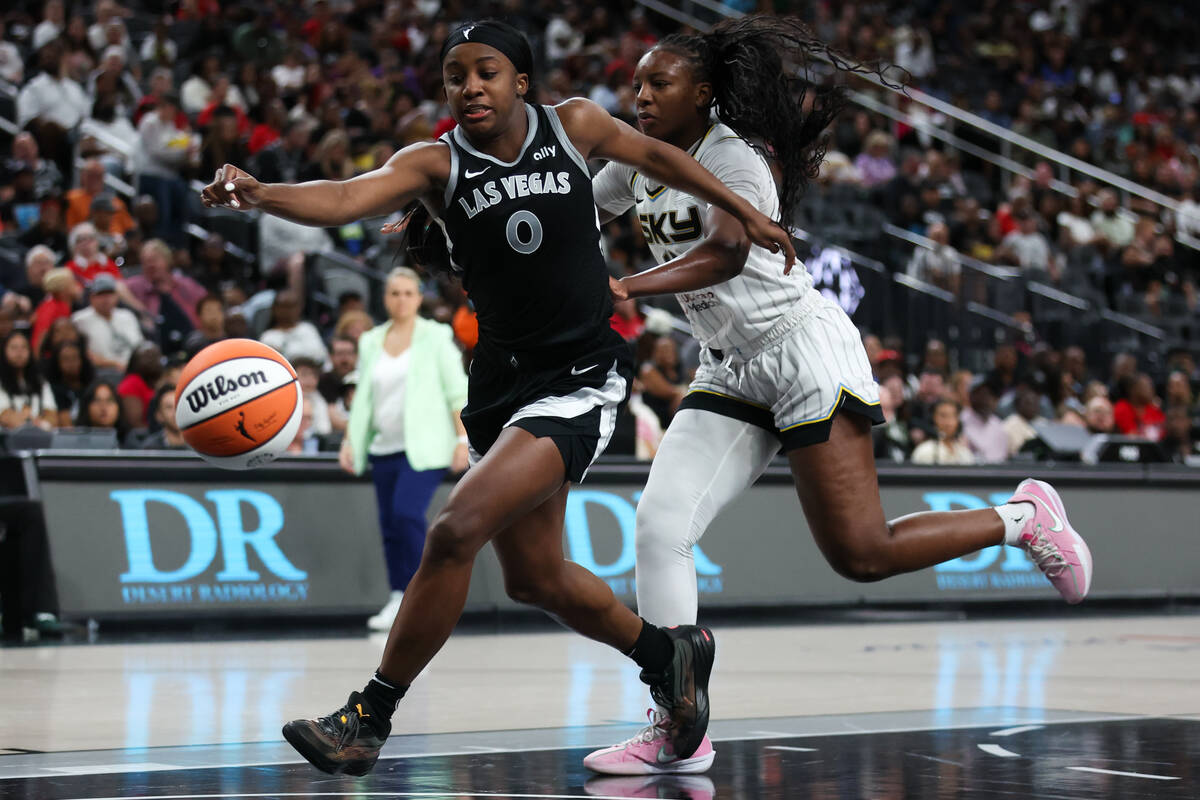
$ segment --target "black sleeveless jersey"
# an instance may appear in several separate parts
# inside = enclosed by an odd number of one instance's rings
[[[567,137],[553,107],[525,105],[530,127],[517,160],[508,164],[475,149],[459,127],[440,137],[451,149],[451,169],[440,221],[448,242],[452,264],[458,270],[477,314],[481,344],[513,353],[580,352],[609,339],[609,318],[613,312],[589,172],[585,161]]]

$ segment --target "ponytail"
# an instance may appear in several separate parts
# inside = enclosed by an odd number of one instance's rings
[[[697,82],[709,82],[713,89],[713,107],[718,118],[778,165],[781,174],[779,223],[788,227],[808,181],[816,177],[826,151],[822,133],[849,102],[842,86],[823,86],[811,82],[807,76],[813,55],[823,56],[839,71],[880,75],[879,68],[852,63],[816,37],[806,25],[792,17],[748,16],[723,21],[705,35],[673,34],[662,39],[656,47],[689,59]]]

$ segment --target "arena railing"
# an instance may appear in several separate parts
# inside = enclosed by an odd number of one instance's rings
[[[972,145],[970,149],[962,146],[969,143],[898,109],[883,111],[892,107],[853,89],[851,93],[852,100],[867,109],[905,123],[944,141],[958,140],[953,146],[990,162],[1010,173],[1029,177],[1030,171],[1012,158],[1014,149],[1029,153],[1055,165],[1060,175],[1049,188],[1074,196],[1075,190],[1065,180],[1073,171],[1116,189],[1126,196],[1136,196],[1174,214],[1179,212],[1180,204],[1171,197],[991,122],[979,116],[911,86],[900,88],[890,85],[874,75],[858,75],[896,102],[902,97],[988,135],[999,141],[999,152],[986,158],[981,154],[982,148]],[[713,0],[680,0],[678,8],[660,0],[636,0],[644,7],[699,30],[709,30],[713,20],[704,19],[691,12],[697,6],[723,18],[739,18],[745,14]],[[1176,237],[1177,242],[1190,248],[1200,250],[1200,241],[1188,236]],[[816,55],[826,64],[832,63]]]

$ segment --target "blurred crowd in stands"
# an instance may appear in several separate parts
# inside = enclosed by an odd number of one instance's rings
[[[282,3],[18,0],[0,13],[0,426],[11,431],[110,428],[123,447],[182,447],[173,412],[173,385],[185,360],[211,342],[236,335],[260,338],[294,361],[306,392],[305,422],[293,450],[336,449],[354,388],[357,337],[383,318],[379,278],[403,258],[376,219],[321,231],[266,216],[203,209],[196,190],[224,163],[234,163],[265,181],[344,179],[379,166],[401,147],[438,136],[453,126],[440,92],[439,47],[456,21],[502,15],[527,32],[539,62],[532,100],[548,104],[583,94],[632,124],[635,100],[630,77],[640,55],[679,25],[628,0],[465,3],[430,0],[316,0]],[[1194,453],[1196,367],[1189,340],[1198,305],[1200,138],[1200,19],[1186,3],[1077,0],[729,3],[731,11],[797,12],[831,45],[861,61],[895,63],[907,70],[909,84],[995,124],[1146,187],[1149,198],[1113,189],[1104,181],[859,80],[848,85],[895,108],[905,122],[852,105],[834,125],[821,174],[812,182],[796,225],[811,236],[852,250],[962,303],[981,303],[1011,322],[1006,333],[969,355],[955,338],[931,338],[918,328],[875,324],[869,311],[893,299],[868,292],[854,296],[889,423],[876,429],[879,458],[922,463],[990,463],[1055,451],[1056,426],[1156,440],[1175,461]],[[679,323],[679,307],[668,297],[650,307],[620,304],[612,323],[639,351],[639,391],[611,451],[650,456],[686,388],[699,349]],[[1054,334],[1020,292],[1008,294],[987,267],[1004,267],[1023,288],[1030,281],[1170,332],[1154,352],[1116,352],[1091,337]],[[441,275],[426,282],[425,314],[451,325],[467,357],[478,336],[469,300],[456,281]],[[614,275],[642,269],[651,263],[637,226],[619,219],[605,227],[606,250]],[[976,147],[1023,164],[1019,175],[968,152]],[[929,134],[930,125],[972,146],[957,150]]]

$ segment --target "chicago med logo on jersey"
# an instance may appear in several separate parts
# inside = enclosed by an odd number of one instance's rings
[[[506,201],[512,201],[533,195],[554,194],[567,194],[571,192],[570,176],[567,171],[551,172],[511,175],[488,181],[481,187],[473,189],[472,198],[460,197],[458,201],[469,219],[486,209]],[[554,150],[548,147],[541,150]]]

